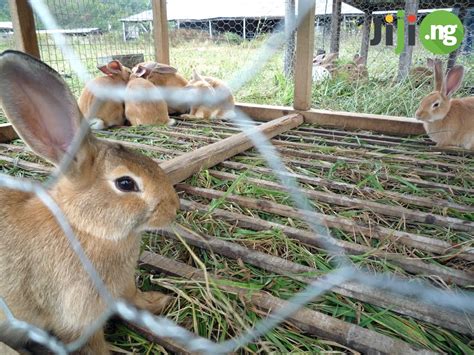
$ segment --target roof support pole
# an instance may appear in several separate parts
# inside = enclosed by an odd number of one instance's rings
[[[298,23],[296,46],[296,61],[294,79],[295,84],[294,95],[294,108],[298,110],[307,110],[311,108],[312,84],[312,64],[314,48],[314,33],[315,11],[315,0],[298,0],[298,8],[297,25]]]
[[[19,50],[38,58],[40,58],[40,54],[33,11],[27,0],[9,0],[9,6],[13,25],[16,47]]]
[[[166,0],[152,0],[153,24],[153,35],[154,39],[155,53],[156,61],[165,64],[170,64],[169,49],[169,45],[168,24],[167,15]]]
[[[341,22],[342,0],[333,0],[332,12],[331,21],[331,30],[330,53],[339,53],[340,42]]]
[[[456,50],[450,53],[448,59],[447,66],[447,70],[449,70],[456,64],[457,58],[458,55],[462,47],[462,46]],[[453,12],[457,14],[457,15],[463,24],[467,14],[468,8],[467,6],[461,6],[463,7],[453,9]],[[469,31],[466,27],[465,32]]]
[[[400,55],[399,62],[399,68],[398,72],[397,81],[402,81],[408,78],[409,73],[412,63],[413,51],[414,47],[409,45],[408,46],[409,40],[408,22],[405,18],[404,31],[404,41],[405,45],[403,51]],[[418,15],[419,0],[406,0],[405,5],[405,15]]]
[[[360,54],[364,58],[364,64],[367,65],[368,54],[369,50],[370,36],[370,30],[373,16],[371,10],[367,10],[369,11],[364,13],[363,21],[362,38]]]

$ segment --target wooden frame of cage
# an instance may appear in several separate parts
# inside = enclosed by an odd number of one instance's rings
[[[208,206],[191,200],[190,196],[217,199],[223,198],[224,192],[215,189],[195,187],[181,182],[202,169],[208,169],[211,176],[230,181],[237,179],[237,171],[250,170],[260,173],[271,170],[229,160],[235,155],[246,151],[253,146],[249,138],[234,127],[228,126],[224,129],[229,132],[218,137],[196,136],[189,131],[196,123],[184,122],[176,132],[162,131],[167,135],[186,140],[201,140],[203,147],[160,162],[163,169],[168,173],[178,192],[187,194],[181,197],[181,210],[209,213]],[[405,342],[304,307],[286,320],[308,333],[344,344],[363,352],[409,353],[414,349]],[[237,243],[186,230],[166,228],[158,232],[165,237],[174,240],[183,240],[189,245],[249,264],[272,273],[288,276],[307,285],[317,278],[318,270],[286,259],[250,249]],[[471,333],[469,318],[459,313],[434,307],[403,296],[399,296],[352,280],[332,288],[335,294],[391,310],[399,314],[465,334]],[[323,134],[316,128],[299,129],[304,122],[302,114],[293,113],[261,124],[255,129],[270,139],[279,135],[279,140],[272,140],[285,162],[315,166],[319,163],[310,159],[330,159],[305,150],[307,143],[286,141],[288,134],[299,135],[303,141],[321,135],[328,143],[350,148],[354,143],[349,143],[342,137],[331,143],[336,136],[329,130]],[[287,302],[266,292],[252,291],[230,285],[218,276],[205,277],[202,270],[151,252],[143,252],[139,261],[141,267],[174,276],[199,282],[205,279],[220,280],[219,289],[236,295],[264,313],[285,306]],[[387,239],[395,243],[440,255],[449,250],[456,258],[470,262],[474,261],[474,252],[464,251],[459,246],[432,238],[383,228],[368,228],[339,216],[322,215],[328,227],[383,240]],[[431,274],[445,282],[464,286],[472,283],[474,274],[449,267],[439,267],[413,257],[403,256],[381,250],[373,250],[361,243],[338,240],[338,246],[351,255],[371,253],[372,257],[389,261],[412,274]],[[231,223],[238,227],[257,231],[270,230],[280,230],[289,237],[303,244],[320,247],[323,239],[316,233],[296,227],[288,226],[254,216],[248,216],[238,211],[232,212],[218,208],[211,211],[214,217]],[[385,216],[401,216],[408,221],[432,223],[441,226],[451,225],[458,230],[473,228],[474,223],[467,224],[460,220],[455,221],[416,210],[373,203],[368,208],[380,210]],[[225,199],[244,208],[254,209],[284,217],[301,219],[307,212],[274,202],[225,193]],[[0,159],[25,170],[48,173],[52,167],[8,156],[7,152],[24,152],[26,148],[11,144],[0,144]],[[396,148],[407,139],[347,132],[346,134],[360,137],[376,147],[376,151],[383,151],[390,154],[401,152]],[[301,189],[311,198],[341,206],[352,207],[360,206],[361,201],[352,197],[346,198],[338,192],[330,194],[313,190]],[[336,182],[326,178],[311,178],[298,174],[291,174],[301,183],[330,187],[341,192],[355,189],[355,185]],[[126,324],[148,339],[176,352],[189,353],[186,349],[170,339],[163,339],[131,324]],[[399,157],[414,166],[409,168],[424,176],[441,173],[425,168],[433,163],[408,157]],[[414,205],[424,206],[432,202],[422,197],[408,196],[394,192],[386,192],[388,197]],[[145,144],[127,141],[120,142],[127,147],[170,153],[167,149],[149,143]],[[284,191],[284,187],[272,181],[250,178],[249,182],[257,186]],[[473,193],[473,189],[424,182],[432,187],[452,190],[456,193]],[[16,137],[10,126],[4,125],[0,132],[5,132],[4,140]],[[235,169],[235,175],[213,167],[220,163],[221,167]],[[457,206],[453,205],[445,206],[473,211],[473,206]],[[110,141],[117,141],[112,133],[105,138]],[[380,158],[380,153],[372,152],[370,156],[376,159]],[[311,212],[307,217],[318,218],[318,213]],[[352,161],[343,155],[337,159]],[[443,163],[443,167],[451,167],[451,163]],[[201,125],[210,128],[210,124]]]
[[[349,129],[362,129],[397,135],[424,134],[423,125],[414,119],[399,117],[348,112],[339,112],[311,109],[311,87],[312,59],[314,47],[314,23],[313,16],[315,4],[315,0],[308,0],[312,5],[310,10],[301,23],[297,30],[296,57],[294,80],[295,86],[293,107],[283,107],[242,103],[236,105],[251,117],[257,120],[267,120],[283,116],[289,113],[301,113],[306,123],[320,124]],[[32,10],[27,0],[10,1],[10,7],[12,14],[16,42],[18,49],[37,57],[40,57],[39,49],[36,35],[34,19]],[[155,46],[155,55],[158,62],[169,63],[169,53],[168,24],[166,12],[166,0],[153,0],[153,31]]]
[[[265,121],[255,129],[269,138],[285,133],[306,123],[350,130],[365,130],[398,136],[414,135],[424,133],[422,125],[413,119],[398,117],[311,109],[311,77],[314,25],[310,15],[306,17],[297,31],[297,40],[294,107],[272,106],[240,103],[236,106],[255,120]],[[202,189],[180,183],[202,169],[211,168],[220,163],[240,169],[249,168],[243,164],[239,165],[226,160],[253,147],[248,135],[235,131],[222,139],[208,137],[205,142],[209,145],[160,163],[178,190],[197,196],[206,196],[210,198],[221,198],[222,194],[218,190]],[[289,318],[291,322],[310,334],[324,337],[349,345],[363,352],[387,351],[405,353],[410,351],[405,342],[348,323],[307,308],[303,308]],[[379,306],[393,309],[395,312],[460,332],[469,331],[466,319],[460,314],[426,305],[401,296],[397,296],[356,283],[347,283],[333,288],[335,293]],[[261,268],[279,274],[311,274],[316,270],[279,258],[252,251],[234,243],[221,241],[202,235],[181,231],[180,238],[190,244]],[[10,1],[19,49],[35,56],[39,56],[33,16],[27,0]],[[415,273],[431,272],[442,279],[462,285],[472,281],[472,275],[443,269],[432,268],[414,258],[402,258],[383,252],[375,256],[396,262],[400,267]],[[203,271],[146,251],[139,260],[143,266],[187,279],[200,280],[204,278]],[[154,26],[155,43],[159,43],[155,50],[157,61],[169,62],[169,50],[166,13],[166,0],[153,0]],[[398,243],[441,254],[453,246],[425,238],[413,239],[405,233],[394,233],[379,229],[378,238],[391,238]],[[249,293],[245,290],[229,286],[223,286],[229,292],[233,292],[264,312],[284,306],[285,301],[262,292]],[[256,199],[228,195],[227,198],[249,208],[255,206],[266,211],[296,218],[303,215],[303,211],[272,203],[263,204]],[[274,223],[214,209],[213,213],[224,220],[237,221],[241,226],[261,230],[283,227]],[[9,150],[24,149],[7,143],[18,137],[10,124],[1,124],[0,129],[0,148]],[[155,336],[140,328],[141,334],[175,352],[186,353],[190,352],[173,341]],[[317,245],[318,239],[299,229],[286,227],[283,232],[302,243]],[[44,165],[13,159],[0,153],[0,158],[25,169],[40,171],[50,171]],[[366,233],[363,228],[336,218],[329,218],[325,221],[332,227]],[[302,158],[309,157],[312,153],[304,151],[305,143],[294,143],[292,154]],[[181,205],[184,210],[203,210],[205,206],[182,198]],[[354,243],[341,243],[341,248],[355,254],[368,251]],[[132,148],[158,150],[163,148],[137,143],[127,142],[123,144]],[[351,186],[338,185],[323,179],[312,179],[311,183],[333,185],[341,191]],[[413,220],[427,220],[430,216],[411,212],[407,217]],[[392,137],[385,138],[390,150],[403,140]],[[474,254],[460,251],[457,257],[474,262]],[[397,215],[406,211],[388,208],[384,213]],[[294,279],[309,284],[314,278],[298,276]],[[173,230],[163,230],[163,234],[170,238],[177,238]],[[355,206],[360,202],[353,199],[349,201],[333,201]],[[221,172],[219,177],[231,180],[235,177]],[[290,155],[290,150],[277,146],[280,151]],[[176,137],[191,135],[175,132]],[[268,187],[270,182],[255,181]],[[420,198],[415,203],[428,203]],[[439,218],[436,223],[448,223]],[[398,199],[410,198],[399,194]],[[420,168],[421,173],[431,173]],[[317,196],[313,197],[330,198],[322,195]],[[220,173],[212,170],[211,175]],[[282,188],[274,184],[273,188]]]

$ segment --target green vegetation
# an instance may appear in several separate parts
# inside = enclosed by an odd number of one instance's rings
[[[408,157],[420,160],[413,162],[397,160],[401,155],[386,153],[374,158],[367,154],[379,151],[383,146],[366,143],[363,137],[348,136],[340,140],[341,144],[334,146],[326,145],[329,138],[313,137],[300,140],[313,142],[311,152],[325,154],[327,159],[303,159],[316,167],[288,164],[292,171],[310,178],[322,178],[377,190],[377,194],[368,195],[355,189],[347,192],[335,191],[338,195],[375,201],[388,205],[405,207],[444,216],[474,220],[474,215],[439,206],[423,207],[408,203],[401,203],[385,196],[384,192],[396,192],[421,198],[425,197],[438,198],[466,205],[472,205],[474,201],[469,193],[455,193],[416,185],[407,181],[416,175],[415,169],[436,173],[452,172],[454,177],[428,176],[422,180],[448,184],[461,188],[473,188],[474,161],[466,157],[435,154],[427,149],[425,137],[407,137],[406,141],[392,148],[405,149]],[[139,286],[145,290],[158,290],[175,296],[165,315],[195,333],[215,341],[222,341],[243,332],[266,315],[244,299],[219,288],[222,282],[208,283],[156,273],[144,268],[139,270]],[[178,223],[194,231],[317,269],[321,275],[333,269],[332,259],[324,250],[298,242],[276,229],[258,231],[241,227],[214,216],[212,212],[215,208],[306,230],[307,226],[303,220],[243,207],[224,198],[209,199],[185,193],[182,198],[199,202],[210,207],[207,212],[181,211],[176,219]],[[355,299],[330,292],[309,304],[309,308],[348,322],[404,341],[416,346],[450,354],[472,353],[474,348],[468,337]],[[227,280],[224,284],[238,286],[246,289],[263,291],[286,300],[306,286],[292,277],[273,273],[249,264],[163,237],[154,233],[147,233],[143,240],[142,248],[198,268],[204,265],[209,274],[219,276]],[[261,187],[251,182],[250,178],[276,181],[272,174],[255,171],[256,167],[265,167],[263,160],[252,150],[229,160],[249,164],[248,168],[241,170],[220,166],[213,169],[241,176],[233,181],[212,176],[212,169],[202,171],[187,180],[187,184],[291,206],[292,202],[287,193],[274,189]],[[312,200],[314,209],[326,215],[344,217],[364,224],[381,226],[465,245],[472,245],[472,238],[468,233],[422,223],[415,223],[384,215],[379,211],[344,207]],[[179,132],[204,137],[220,137],[227,130],[221,125],[213,129],[197,125],[189,128],[182,126],[166,128],[136,127],[112,131],[113,138],[173,150],[179,154],[207,144],[204,140],[177,138],[165,132]],[[327,351],[344,352],[349,350],[340,344],[309,335],[293,325],[283,324],[240,350],[247,353],[264,352],[291,353]],[[450,253],[440,256],[384,240],[367,238],[335,228],[331,228],[332,235],[338,239],[371,247],[374,252],[396,252],[402,255],[423,260],[427,265],[444,266],[460,270],[469,270],[469,264]],[[140,353],[159,354],[164,351],[162,347],[146,340],[144,336],[120,323],[112,322],[107,329],[107,337],[116,347]],[[379,272],[392,272],[402,277],[414,277],[393,261],[367,254],[348,256],[355,265]],[[37,172],[24,170],[11,163],[2,162],[0,157],[0,171],[16,176],[43,179],[45,175]],[[18,153],[2,151],[2,153],[31,162],[42,162],[29,152]],[[304,183],[300,187],[325,192],[333,190],[324,186]],[[141,151],[157,159],[169,159],[173,155],[165,155],[151,150]],[[458,168],[448,170],[438,167],[434,163],[448,163],[459,162]],[[362,145],[356,148],[345,149],[342,144],[358,142]],[[438,283],[433,277],[420,275],[424,281]],[[360,162],[344,163],[343,158],[355,159],[360,158]],[[397,179],[391,180],[386,179],[386,172]],[[340,158],[329,166],[332,156]],[[304,125],[299,131],[310,128]]]
[[[306,151],[321,154],[324,158],[293,158],[313,165],[303,165],[293,161],[287,164],[292,172],[311,178],[318,178],[355,185],[351,191],[332,191],[341,196],[371,200],[390,206],[399,206],[443,216],[474,221],[474,214],[435,205],[428,207],[395,200],[386,193],[393,192],[420,198],[437,198],[471,207],[474,203],[473,195],[467,190],[474,188],[474,161],[469,158],[429,151],[425,137],[410,137],[393,147],[406,154],[384,153],[385,146],[373,145],[362,137],[346,137],[333,144],[317,136],[310,139],[300,138],[300,142],[312,144]],[[234,294],[223,291],[217,285],[155,273],[144,268],[139,270],[139,284],[143,290],[159,290],[173,295],[175,299],[166,312],[166,316],[193,332],[215,341],[223,341],[253,326],[267,314]],[[259,231],[241,227],[213,216],[211,212],[217,208],[305,230],[309,228],[303,220],[243,207],[224,199],[209,199],[188,194],[181,194],[185,198],[210,206],[208,213],[180,211],[177,223],[203,234],[315,268],[323,275],[333,269],[332,258],[321,249],[298,242],[276,229]],[[369,60],[369,81],[353,83],[339,77],[313,86],[313,107],[327,109],[411,117],[423,96],[432,89],[427,85],[416,88],[409,82],[393,83],[398,61],[391,48],[377,47],[371,49]],[[309,304],[308,308],[433,351],[452,354],[474,353],[472,340],[465,336],[361,301],[330,292]],[[290,277],[265,271],[257,267],[148,232],[143,239],[143,248],[198,268],[203,265],[211,274],[223,277],[231,284],[251,290],[260,290],[287,300],[306,285]],[[234,35],[226,34],[213,41],[201,33],[199,40],[182,40],[179,32],[171,32],[171,60],[187,78],[194,67],[204,74],[222,78],[231,83],[253,64],[265,40],[239,41]],[[218,179],[207,169],[186,180],[187,184],[288,206],[293,206],[288,193],[258,186],[248,179],[253,178],[276,182],[274,175],[256,170],[267,166],[254,149],[230,160],[247,164],[250,168],[238,170],[221,166],[214,169],[242,176],[235,180]],[[209,144],[204,138],[222,138],[224,129],[195,126],[191,129],[180,127],[165,128],[137,127],[112,130],[112,138],[171,150],[163,152],[140,148],[142,153],[157,159],[169,159],[176,155]],[[427,223],[414,223],[363,208],[349,208],[313,200],[311,204],[317,212],[373,226],[379,226],[468,246],[474,245],[470,234]],[[278,105],[291,105],[294,86],[283,74],[283,52],[280,48],[255,76],[234,94],[238,101]],[[319,339],[290,324],[283,324],[248,345],[240,352],[255,353],[347,352],[351,350],[338,343]],[[70,43],[81,57],[82,62],[93,74],[99,58],[114,54],[143,53],[146,59],[152,59],[153,45],[149,37],[125,44],[117,32],[99,36],[69,38]],[[374,239],[332,227],[332,235],[338,239],[370,247],[374,252],[392,252],[425,261],[429,266],[443,266],[468,272],[470,265],[449,252],[441,256],[386,240]],[[165,350],[123,324],[114,322],[107,329],[108,339],[116,346],[131,352],[161,355]],[[44,36],[40,36],[43,58],[60,72],[78,95],[82,86],[55,46]],[[364,254],[348,256],[355,265],[382,272],[392,272],[403,277],[414,277],[393,261]],[[41,180],[46,174],[21,168],[15,163],[4,161],[0,158],[0,172]],[[358,49],[359,36],[344,35],[340,63],[346,63]],[[426,182],[445,184],[465,190],[454,193],[445,189],[420,186],[413,182],[413,178],[421,178]],[[41,159],[27,152],[16,153],[2,149],[2,154],[29,162],[42,163]],[[331,192],[330,188],[316,184],[302,183],[300,187],[321,192]],[[193,133],[203,139],[175,138],[166,132]],[[474,82],[474,74],[471,70],[459,95],[469,95],[467,86]],[[428,275],[421,275],[420,279],[457,290]],[[474,61],[472,57],[461,57],[459,61],[472,69]],[[418,50],[415,56],[415,64],[422,64],[426,57]],[[457,164],[456,168],[440,168],[432,162]],[[0,51],[11,46],[4,38],[0,43]],[[77,20],[90,24],[89,13]],[[343,143],[356,143],[360,146],[345,149]],[[361,188],[372,188],[374,193],[360,192]],[[402,160],[405,155],[418,161]]]

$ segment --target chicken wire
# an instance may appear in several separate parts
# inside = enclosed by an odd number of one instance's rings
[[[427,68],[427,58],[438,58],[452,66],[456,56],[456,63],[464,65],[468,70],[460,91],[460,96],[470,95],[473,91],[472,84],[474,77],[472,69],[474,62],[472,51],[472,41],[474,28],[472,24],[474,13],[472,1],[456,0],[425,1],[419,0],[381,2],[369,0],[348,0],[344,2],[337,0],[323,0],[317,1],[325,15],[315,16],[315,53],[324,53],[338,52],[337,67],[340,71],[328,79],[320,80],[313,84],[312,107],[333,110],[412,117],[423,97],[433,90],[432,75],[422,75],[413,68]],[[422,46],[419,36],[420,23],[432,12],[441,9],[457,14],[464,24],[465,36],[461,47],[455,52],[449,55],[434,55]],[[405,27],[408,22],[407,16],[416,15],[415,37],[416,41],[404,58],[408,45],[402,54],[396,54],[398,20],[397,13],[400,9],[405,11]],[[354,81],[342,68],[345,64],[353,63],[353,57],[358,54],[364,56],[368,76]],[[382,41],[378,44],[369,44],[374,37],[376,20],[382,23]],[[386,45],[386,27],[393,27],[393,44]],[[393,104],[401,100],[405,102],[403,106]],[[386,21],[391,15],[392,26]],[[364,38],[364,32],[369,29],[369,35]]]
[[[171,338],[182,344],[190,351],[198,351],[208,353],[225,353],[233,351],[265,333],[319,295],[348,280],[356,280],[365,284],[386,289],[396,293],[418,298],[425,302],[471,314],[474,313],[474,296],[468,292],[455,294],[425,285],[421,290],[418,284],[409,283],[404,280],[385,275],[374,275],[355,268],[340,249],[335,246],[327,228],[317,220],[306,221],[313,231],[326,237],[326,249],[335,256],[336,269],[317,281],[313,282],[307,289],[290,299],[290,305],[274,312],[251,329],[239,336],[221,343],[215,343],[197,336],[163,317],[156,317],[144,311],[140,311],[120,300],[112,300],[105,286],[91,263],[84,254],[66,219],[59,208],[48,194],[46,187],[54,182],[56,177],[67,168],[68,161],[64,161],[46,186],[5,176],[0,176],[0,185],[8,188],[32,192],[51,210],[81,261],[100,293],[107,301],[109,308],[81,338],[70,344],[64,344],[43,330],[15,318],[5,303],[0,302],[0,307],[7,316],[7,324],[13,328],[26,331],[30,339],[45,346],[55,353],[64,354],[76,350],[86,343],[90,335],[102,326],[115,313],[134,324],[145,327],[158,336]],[[41,44],[44,39],[40,39],[41,48],[47,62],[53,65],[68,79],[68,75],[75,78],[83,85],[90,78],[87,72],[97,64],[98,56],[89,52],[84,53],[77,41],[82,39],[65,37],[63,33],[57,31],[46,35],[49,44]],[[243,112],[237,112],[236,123],[246,132],[281,182],[290,191],[296,206],[301,209],[312,210],[306,197],[299,192],[295,180],[291,178],[274,148],[263,135],[251,130],[252,122]],[[285,37],[280,25],[264,38],[262,47],[254,54],[256,59],[252,64],[237,71],[231,82],[234,90],[241,88],[284,46],[293,31],[288,31]],[[30,1],[37,17],[48,31],[60,28],[49,10],[50,2]],[[158,88],[146,97],[168,97],[185,102],[196,100],[196,98],[185,93],[171,93]],[[125,94],[124,90],[105,91],[100,88],[92,88],[96,96],[103,98],[123,98]],[[295,27],[299,24],[305,13],[311,9],[312,1],[301,1]],[[113,55],[118,53],[130,54],[127,46],[115,48],[111,47],[100,54]],[[69,156],[74,156],[80,141],[80,136],[69,150]],[[144,46],[149,49],[147,56],[151,57],[152,47],[148,41]],[[80,135],[87,131],[87,125],[83,124]],[[145,51],[144,47],[135,47]],[[74,80],[70,83],[74,88]]]

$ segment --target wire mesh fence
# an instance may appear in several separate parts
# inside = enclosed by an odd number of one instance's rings
[[[258,150],[226,163],[234,169],[241,164],[254,164],[244,175],[232,177],[228,171],[199,174],[194,190],[180,185],[187,193],[181,207],[190,213],[201,211],[205,216],[182,215],[179,227],[153,232],[146,237],[149,259],[140,261],[181,277],[177,279],[159,276],[139,280],[145,285],[151,283],[174,293],[185,306],[174,308],[166,318],[156,317],[111,298],[96,265],[87,259],[62,212],[42,186],[2,176],[1,186],[34,193],[52,211],[105,301],[105,306],[92,325],[87,324],[80,339],[58,339],[34,322],[28,324],[10,314],[8,304],[1,304],[8,329],[25,332],[28,338],[58,353],[67,353],[87,344],[92,346],[95,336],[113,313],[133,325],[146,329],[152,338],[188,352],[226,353],[240,349],[245,352],[304,350],[346,350],[351,347],[364,351],[417,352],[423,347],[436,351],[469,352],[472,348],[472,294],[467,291],[472,285],[472,197],[472,165],[469,157],[461,155],[425,157],[428,144],[423,138],[403,139],[373,135],[348,137],[345,132],[309,132],[311,126],[291,131],[270,143],[263,135],[249,129],[253,123],[239,111],[234,125],[217,132],[205,124],[198,135],[173,129],[124,129],[111,134],[126,146],[136,148],[157,159],[195,146],[200,140],[217,141],[232,134],[232,130],[246,130]],[[287,40],[280,22],[271,19],[259,19],[254,27],[241,20],[201,20],[189,23],[176,20],[171,31],[171,61],[177,64],[182,50],[184,74],[194,66],[207,75],[228,78],[244,91],[255,85],[255,92],[266,84],[280,93],[279,80],[285,81],[283,71],[283,50]],[[140,20],[123,25],[121,35],[89,33],[83,38],[69,38],[67,33],[40,34],[41,55],[74,87],[74,80],[85,81],[84,72],[93,70],[100,59],[118,55],[144,53],[144,59],[152,59],[153,44],[145,40],[151,31],[150,22]],[[330,171],[329,180],[339,173],[346,179],[346,185],[337,185],[342,190],[365,169],[369,173],[354,190],[372,187],[371,194],[388,188],[392,194],[381,199],[402,198],[408,187],[415,196],[407,197],[399,204],[428,204],[428,211],[405,211],[402,206],[371,205],[370,212],[354,213],[363,205],[372,202],[301,191],[298,181],[310,179],[314,170]],[[265,224],[265,216],[251,228],[245,214],[252,204],[248,196],[258,199],[264,189],[275,189],[275,178],[281,185],[272,198],[281,204],[271,211],[278,224]],[[48,17],[48,9],[63,9],[52,14],[61,25],[67,19],[66,3],[31,1],[36,14],[47,31],[58,29]],[[357,152],[335,151],[332,165],[317,154],[330,151],[331,146],[350,148],[361,139],[366,140],[363,153],[372,159],[374,166],[366,167]],[[269,244],[257,249],[266,253],[253,255],[247,248],[243,252],[235,245],[218,245],[212,240],[216,235],[236,242],[253,244],[281,242],[276,252]],[[83,124],[55,176],[66,173],[89,127]],[[43,162],[39,167],[29,152],[21,151],[25,161],[14,160],[16,166],[31,167],[44,179],[52,168]],[[387,245],[368,244],[366,249],[356,246],[372,235],[371,226],[388,226],[381,238],[392,241]],[[253,158],[266,159],[268,182],[251,180],[252,186],[241,185],[248,174],[261,173],[263,165],[251,163]],[[325,318],[334,328],[315,328],[318,322],[307,320],[329,314],[358,323],[359,328]],[[442,190],[437,196],[439,204],[451,202],[450,212],[433,211],[433,201],[425,199],[431,188]],[[386,248],[390,251],[378,258],[394,262],[381,266],[360,257]],[[94,93],[105,99],[127,97],[123,90],[111,91],[98,87]],[[213,186],[211,206],[203,209],[198,197],[206,186]],[[214,267],[222,273],[237,276],[232,282],[209,277],[207,267]],[[411,246],[407,254],[437,260],[428,266],[414,259],[393,255]],[[157,258],[156,251],[195,266],[189,270],[184,265]],[[235,206],[224,206],[223,200],[238,191],[242,197]],[[360,35],[356,26],[347,23],[340,37]],[[114,340],[117,345],[134,336],[119,329]],[[295,223],[290,210],[284,208],[285,200],[302,212]],[[412,273],[427,275],[425,284],[407,280]],[[454,161],[463,168],[460,178],[449,173]],[[227,226],[209,219],[215,214],[234,222]],[[316,250],[295,245],[293,237],[307,244],[318,242]],[[149,95],[161,98],[174,94],[157,88]],[[313,302],[307,309],[303,306],[323,294],[330,299],[325,303]],[[411,318],[395,318],[392,308],[397,312],[427,322],[418,324]],[[432,329],[439,325],[451,331],[445,338]],[[177,93],[184,102],[197,99],[185,91]],[[236,262],[221,258],[231,246]],[[294,160],[306,150],[311,157],[309,162]],[[256,288],[250,280],[261,277],[268,283]],[[322,31],[329,18],[323,15],[315,31]],[[226,186],[224,199],[218,192],[224,181],[237,181]],[[336,205],[333,212],[344,219],[330,219],[327,208]],[[355,169],[343,173],[344,164],[362,164]],[[253,93],[255,101],[264,100],[268,92]],[[381,168],[387,157],[395,154],[398,159]],[[268,272],[249,273],[254,264]],[[300,6],[296,26],[308,7]],[[253,77],[256,68],[263,68],[263,78]],[[338,313],[338,308],[355,314],[347,318]],[[189,246],[212,247],[213,254]],[[321,260],[302,257],[312,253],[321,254]],[[222,64],[227,57],[236,57],[239,62]],[[404,331],[412,334],[414,328],[420,331],[397,340]],[[155,149],[164,142],[170,143],[169,149]],[[299,333],[324,335],[319,340]],[[271,330],[285,320],[291,325]],[[275,295],[257,294],[259,287]],[[349,232],[365,226],[369,232]],[[267,262],[273,252],[282,257]],[[181,241],[182,249],[171,242],[173,238]],[[408,172],[399,165],[414,164]],[[224,207],[241,215],[225,214]],[[89,9],[100,2],[83,3]],[[317,145],[323,146],[322,151],[310,151]],[[427,164],[437,166],[437,171],[426,168]],[[317,194],[320,204],[310,202]],[[344,135],[334,143],[330,137]],[[335,334],[337,329],[346,329],[344,334]],[[369,297],[386,292],[383,298]],[[102,137],[111,138],[107,132],[99,133]],[[245,311],[253,307],[250,319]],[[238,36],[241,43],[230,45]],[[355,209],[348,213],[343,210],[349,206]],[[383,308],[369,309],[371,303]],[[68,49],[74,49],[74,55],[66,54]],[[424,179],[413,178],[414,171]],[[258,210],[270,207],[256,204]],[[339,297],[327,292],[337,290]],[[249,228],[262,234],[250,234]],[[379,329],[371,323],[383,323]],[[240,77],[232,78],[237,69]],[[4,149],[16,150],[11,144]],[[407,244],[395,245],[400,239]],[[388,171],[383,178],[380,170]],[[312,183],[325,184],[321,179]],[[355,16],[346,21],[358,21]]]

